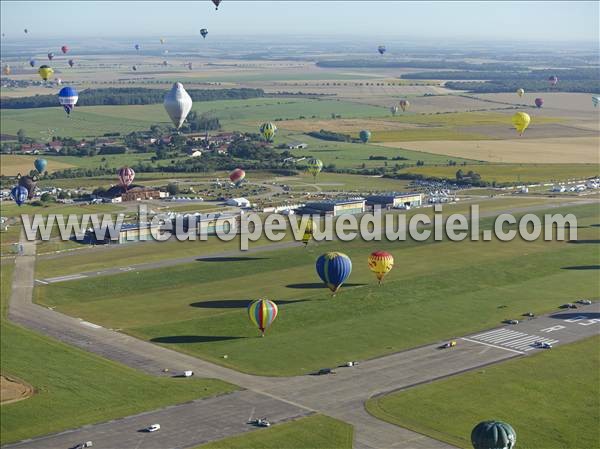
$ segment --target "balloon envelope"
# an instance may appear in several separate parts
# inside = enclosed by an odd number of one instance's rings
[[[68,62],[69,66],[72,67],[76,64],[75,63],[73,59],[69,59]]]
[[[245,171],[241,168],[237,168],[231,172],[229,176],[230,179],[235,185],[239,185],[244,179],[246,175]]]
[[[473,428],[471,435],[471,441],[474,449],[514,449],[516,442],[516,434],[514,430],[509,424],[499,421],[483,421]]]
[[[548,80],[551,86],[555,86],[558,82],[559,80],[557,76],[553,75],[549,77]]]
[[[394,105],[390,107],[390,112],[391,110],[392,115],[396,115],[397,114],[399,109],[398,106]]]
[[[536,106],[539,108],[541,108],[541,106],[542,106],[544,102],[542,98],[536,98],[534,101]]]
[[[271,326],[271,325],[277,316],[278,312],[278,307],[274,302],[267,299],[260,299],[249,304],[247,311],[250,321],[257,326],[263,335],[266,329]]]
[[[378,47],[378,51],[382,56],[386,51],[386,47],[382,45]]]
[[[362,130],[361,132],[360,130],[359,137],[360,139],[363,143],[367,143],[371,137],[371,132],[367,130]]]
[[[135,50],[139,50],[138,51],[140,50],[140,46],[139,44],[135,44],[134,46]]]
[[[31,59],[29,62],[30,66],[33,67],[35,66],[36,62],[34,59]]]
[[[36,159],[34,162],[34,166],[36,170],[40,173],[43,173],[45,170],[47,166],[47,160],[45,159]]]
[[[68,52],[69,48],[65,45],[64,44],[61,48],[62,53],[65,54]]]
[[[24,204],[28,197],[28,190],[24,187],[20,185],[16,185],[11,191],[11,195],[17,205],[20,206]]]
[[[321,279],[332,292],[337,292],[343,283],[346,281],[350,274],[352,269],[352,263],[349,257],[343,253],[335,252],[331,252],[321,255],[316,262],[316,271]]]
[[[322,170],[323,166],[323,162],[321,160],[314,158],[312,158],[307,161],[307,172],[313,176],[315,178]]]
[[[125,187],[130,186],[133,181],[135,177],[135,173],[134,170],[128,167],[123,167],[118,170],[118,177],[121,185]]]
[[[3,69],[3,73],[6,75],[9,75],[11,72],[11,67],[7,64],[6,64]]]
[[[47,55],[48,59],[51,60],[54,58],[54,53],[50,52]]]
[[[409,108],[410,104],[411,103],[407,100],[403,99],[404,100],[400,100],[399,104],[403,111],[404,112]]]
[[[221,2],[221,0],[212,0],[213,4],[215,5],[217,10],[218,10],[218,8]]]
[[[78,100],[78,92],[72,87],[66,86],[60,90],[58,95],[59,99],[59,102],[63,107],[68,116],[70,114],[76,104]]]
[[[512,122],[516,130],[522,135],[529,125],[531,120],[530,116],[526,113],[522,112],[518,112],[512,116]]]
[[[18,185],[26,189],[28,193],[28,198],[31,199],[34,197],[36,186],[36,181],[30,176],[20,176],[18,179]]]
[[[267,142],[272,142],[275,134],[277,130],[277,128],[273,123],[269,122],[265,123],[263,123],[260,127],[260,132],[261,134]]]
[[[42,65],[38,70],[38,73],[43,80],[47,82],[48,78],[52,76],[54,72],[52,68],[46,65]]]
[[[383,279],[386,274],[390,272],[393,267],[394,263],[394,258],[390,253],[383,251],[375,251],[369,255],[368,260],[368,264],[369,268],[376,276],[380,283]]]
[[[208,34],[208,30],[204,28],[200,30],[200,34],[201,34],[203,38],[207,38],[206,37]]]
[[[523,96],[525,92],[524,89],[520,88],[518,89],[517,90],[517,94],[520,96],[518,97],[522,97]]]
[[[179,129],[182,125],[190,111],[192,107],[192,100],[191,98],[184,88],[182,84],[177,82],[173,86],[171,90],[165,95],[164,102],[164,107],[176,128]]]
[[[594,107],[598,107],[598,105],[600,102],[600,97],[596,96],[593,96],[592,99],[592,103]]]

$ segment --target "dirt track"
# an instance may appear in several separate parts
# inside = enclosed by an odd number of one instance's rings
[[[30,385],[13,377],[1,375],[0,378],[0,402],[3,404],[8,404],[26,399],[32,396],[35,392],[34,388]]]

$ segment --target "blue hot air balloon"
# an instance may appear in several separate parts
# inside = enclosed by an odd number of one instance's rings
[[[43,173],[45,170],[47,166],[47,160],[45,159],[36,159],[34,162],[35,169],[39,172],[37,173]]]
[[[316,260],[316,271],[321,279],[332,292],[337,292],[338,290],[350,275],[352,268],[352,263],[350,258],[345,254],[337,252],[330,252],[322,255]]]
[[[60,104],[62,105],[67,115],[71,115],[70,114],[78,100],[78,94],[76,90],[72,87],[66,86],[61,89],[58,95]]]
[[[36,63],[35,59],[30,59],[29,63],[31,67],[35,67]]]
[[[135,44],[134,46],[135,50],[139,50],[138,51],[140,50],[140,46],[139,44]]]
[[[20,206],[25,203],[28,197],[28,189],[20,185],[16,185],[11,191],[11,194],[15,202],[18,206]]]

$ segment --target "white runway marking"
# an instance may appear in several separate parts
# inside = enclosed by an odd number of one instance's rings
[[[524,352],[511,349],[504,347],[491,344],[480,341],[474,340],[464,337],[460,339],[467,341],[487,346],[512,352],[520,354],[524,354]]]
[[[46,285],[50,283],[42,280],[36,279],[36,283],[37,281],[38,283]]]
[[[536,335],[520,332],[505,328],[501,328],[495,330],[486,332],[472,336],[471,339],[464,339],[468,341],[474,341],[482,344],[486,344],[504,349],[516,350],[516,352],[523,353],[535,349],[534,343],[540,341],[538,342],[548,343],[552,345],[558,343],[559,340],[543,337]]]
[[[88,276],[81,274],[73,274],[75,275],[71,275],[56,277],[44,279],[47,283],[51,283],[67,281],[81,279],[85,278]]]
[[[98,329],[102,328],[102,326],[92,323],[85,321],[81,321],[80,324],[87,326],[91,328]]]

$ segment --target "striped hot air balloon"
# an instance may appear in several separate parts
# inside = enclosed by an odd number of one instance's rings
[[[303,243],[305,247],[308,246],[309,243],[312,238],[314,231],[314,226],[313,222],[311,218],[309,218],[305,227],[302,239],[302,243]]]
[[[244,170],[240,168],[236,168],[230,173],[229,177],[232,183],[233,183],[237,186],[239,186],[245,178],[246,174]]]
[[[316,176],[320,173],[323,167],[323,163],[320,159],[312,158],[307,161],[307,172],[312,175],[315,180],[316,180]]]
[[[404,113],[410,107],[410,103],[408,100],[404,99],[401,99],[399,103],[400,106]]]
[[[375,251],[369,255],[368,260],[368,265],[370,270],[374,272],[380,284],[387,273],[389,273],[393,267],[394,263],[394,258],[390,253],[383,251]]]
[[[259,129],[261,134],[267,142],[272,142],[274,137],[277,130],[277,128],[273,123],[269,122],[261,124],[260,129]]]
[[[28,197],[28,189],[20,185],[16,185],[11,191],[11,195],[15,202],[19,207],[23,204],[24,204]]]
[[[350,258],[345,254],[338,252],[328,252],[319,257],[316,262],[316,270],[320,278],[331,291],[335,294],[347,279],[352,271],[352,263]]]
[[[127,189],[128,186],[131,185],[135,177],[135,173],[134,170],[128,167],[123,167],[118,170],[118,177],[121,185]]]
[[[69,117],[71,113],[78,100],[78,92],[73,87],[66,86],[61,89],[58,95],[59,101],[63,108]]]
[[[360,140],[364,143],[366,143],[370,140],[371,136],[371,132],[367,130],[361,130],[359,134],[359,136]]]
[[[471,435],[471,441],[474,449],[514,449],[516,442],[516,433],[512,427],[508,424],[500,421],[483,421],[473,428]]]
[[[248,305],[248,314],[250,321],[256,325],[261,332],[261,336],[264,336],[266,328],[269,328],[277,316],[278,312],[278,307],[273,301],[266,299],[259,299]]]

